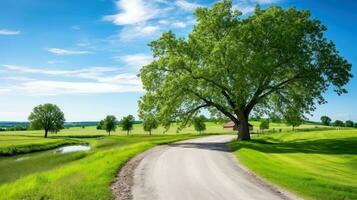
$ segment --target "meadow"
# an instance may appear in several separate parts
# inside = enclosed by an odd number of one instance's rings
[[[347,129],[345,130],[336,130],[305,132],[282,133],[268,134],[258,136],[254,136],[254,140],[247,142],[232,142],[231,147],[239,161],[249,168],[258,175],[306,199],[357,199],[357,129]]]
[[[12,131],[0,133],[0,199],[59,199],[63,200],[78,199],[111,199],[112,195],[109,187],[119,169],[127,160],[141,152],[158,145],[211,134],[236,134],[235,130],[223,130],[222,124],[206,123],[207,129],[201,136],[191,126],[177,133],[177,126],[173,125],[167,132],[161,126],[150,135],[142,130],[142,124],[135,124],[129,136],[119,128],[109,136],[104,130],[97,130],[94,126],[86,127],[78,127],[65,129],[56,134],[50,134],[48,138],[43,138],[43,131]],[[265,177],[273,171],[263,173],[255,168],[255,166],[268,166],[277,162],[282,165],[271,165],[273,170],[281,170],[279,166],[284,166],[287,176],[296,173],[294,166],[289,163],[283,163],[287,160],[299,159],[295,152],[290,153],[296,157],[284,158],[287,153],[278,149],[275,150],[276,157],[264,156],[270,159],[261,159],[262,154],[271,154],[271,152],[261,152],[252,148],[256,145],[262,145],[263,149],[283,148],[272,144],[278,141],[290,141],[289,137],[301,137],[300,140],[318,139],[331,137],[324,135],[330,131],[315,131],[328,128],[311,124],[305,124],[298,128],[299,132],[288,133],[292,128],[280,123],[271,123],[270,128],[275,130],[282,129],[283,133],[270,133],[255,135],[253,142],[236,143],[232,145],[238,158],[250,168]],[[88,151],[83,151],[64,154],[56,153],[59,147],[72,144],[88,145],[92,148]],[[320,162],[334,166],[324,156],[313,157],[315,163],[309,162],[313,167]],[[349,136],[342,131],[336,131],[330,141],[339,141],[345,139],[341,135]],[[296,146],[296,152],[299,148],[302,154],[299,162],[307,162],[303,156],[306,152]],[[356,159],[353,155],[347,154],[345,159]],[[260,122],[251,122],[257,130]],[[282,182],[271,180],[277,184],[285,186]],[[355,184],[352,179],[346,184],[351,185]],[[312,132],[301,132],[309,129]],[[340,134],[341,138],[333,138]],[[349,135],[353,138],[354,132]],[[308,173],[304,178],[310,177]],[[295,193],[299,191],[292,189]]]

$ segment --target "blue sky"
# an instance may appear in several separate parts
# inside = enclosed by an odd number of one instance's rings
[[[170,30],[181,36],[187,36],[195,22],[192,13],[197,6],[209,6],[216,1],[199,0],[65,0],[1,0],[0,5],[0,121],[26,121],[29,114],[36,105],[44,103],[55,103],[64,111],[67,121],[100,120],[108,114],[113,114],[120,118],[126,114],[137,114],[137,101],[143,93],[140,81],[136,75],[141,66],[151,61],[150,49],[146,46],[148,42],[158,37],[162,32]],[[311,10],[313,17],[321,20],[328,28],[326,35],[329,39],[333,40],[341,54],[353,64],[353,74],[356,75],[357,53],[357,2],[352,0],[347,1],[329,0],[236,0],[233,4],[247,15],[254,9],[255,4],[259,3],[264,7],[272,5],[280,5],[284,7],[295,6],[300,9],[307,9]],[[339,97],[331,91],[325,94],[328,103],[318,107],[311,119],[318,120],[321,115],[329,115],[334,119],[351,120],[357,121],[356,91],[357,82],[355,77],[347,86],[349,93]]]

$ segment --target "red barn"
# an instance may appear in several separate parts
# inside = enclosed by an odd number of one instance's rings
[[[237,127],[233,121],[230,121],[224,125],[223,128],[226,129],[238,130],[238,124]],[[252,125],[249,123],[248,123],[250,131],[251,130],[253,130],[253,125]]]

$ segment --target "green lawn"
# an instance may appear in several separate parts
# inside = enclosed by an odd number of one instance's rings
[[[257,174],[291,191],[308,199],[357,199],[357,129],[351,129],[349,130],[319,131],[272,134],[268,134],[261,136],[255,136],[253,141],[249,142],[232,142],[232,148],[237,158],[245,165]]]
[[[128,159],[141,152],[156,145],[196,137],[198,135],[181,134],[179,135],[141,136],[106,136],[98,138],[80,139],[91,144],[92,150],[85,152],[81,152],[58,155],[54,154],[53,150],[8,157],[4,157],[0,158],[0,199],[61,199],[65,200],[78,199],[95,200],[106,199],[111,199],[110,184],[119,169]],[[24,157],[28,157],[28,159],[17,160]]]

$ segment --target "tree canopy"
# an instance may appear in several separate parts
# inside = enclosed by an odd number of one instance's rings
[[[354,127],[354,122],[350,120],[348,120],[345,122],[345,126],[348,127]]]
[[[211,9],[207,8],[198,8],[195,13],[197,22],[192,31],[187,38],[178,38],[171,31],[163,33],[161,37],[149,44],[153,53],[154,61],[141,69],[140,75],[146,94],[140,99],[139,106],[140,116],[153,115],[163,124],[167,125],[174,121],[180,121],[183,127],[204,109],[208,110],[212,116],[226,116],[239,126],[238,140],[250,140],[248,120],[250,113],[262,113],[279,112],[282,116],[294,107],[299,116],[309,114],[315,109],[316,104],[322,104],[326,102],[323,93],[331,86],[338,95],[348,92],[344,87],[351,77],[351,65],[347,60],[340,56],[333,42],[327,39],[323,34],[327,29],[319,20],[311,18],[309,10],[298,10],[294,7],[286,9],[275,6],[264,10],[257,6],[253,14],[246,17],[241,17],[241,12],[232,8],[232,1],[224,0],[213,5]]]
[[[205,122],[206,118],[202,115],[200,116],[198,116],[194,118],[193,117],[193,121],[194,129],[200,133],[205,130],[206,130],[206,127]]]
[[[330,120],[332,119],[327,116],[321,116],[321,118],[320,119],[322,124],[328,126],[329,126],[332,120]]]
[[[157,120],[152,116],[147,117],[146,119],[144,119],[143,123],[143,127],[144,131],[149,132],[150,136],[152,131],[152,130],[158,128],[158,124],[159,125]]]
[[[108,131],[109,136],[111,132],[116,130],[116,129],[118,122],[115,116],[111,115],[108,115],[104,120],[100,122],[101,128],[102,129],[106,130],[107,133]]]
[[[339,120],[335,120],[334,124],[333,125],[337,127],[344,127],[344,125],[343,121]]]
[[[65,121],[64,114],[60,109],[60,108],[53,104],[43,104],[34,108],[30,115],[29,115],[28,119],[31,123],[31,126],[35,129],[41,129],[45,130],[45,134],[44,137],[47,138],[48,132],[53,132],[57,133],[58,132],[62,129],[64,128],[64,123]]]
[[[134,117],[131,115],[129,115],[124,117],[120,120],[120,124],[121,126],[123,131],[127,131],[127,135],[129,135],[129,132],[133,129]]]

